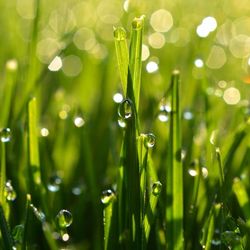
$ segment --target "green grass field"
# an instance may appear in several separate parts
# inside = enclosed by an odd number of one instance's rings
[[[79,250],[92,249],[96,250],[137,249],[199,250],[250,249],[250,33],[250,6],[247,0],[216,0],[212,1],[178,0],[174,1],[112,0],[77,0],[57,1],[26,0],[8,1],[0,0],[0,31],[2,35],[0,42],[0,220],[0,249]]]

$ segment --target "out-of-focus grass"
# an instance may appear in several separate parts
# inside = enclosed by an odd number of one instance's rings
[[[0,31],[2,35],[0,42],[0,93],[1,113],[0,117],[1,139],[1,193],[1,248],[12,245],[8,230],[18,232],[14,238],[16,246],[44,249],[53,248],[96,249],[117,247],[114,242],[121,244],[128,239],[137,239],[141,235],[142,248],[155,249],[165,249],[168,242],[168,224],[165,219],[167,210],[178,206],[176,197],[166,196],[165,191],[172,185],[167,176],[171,153],[171,136],[169,106],[171,72],[177,67],[181,73],[180,105],[182,146],[183,186],[183,213],[184,243],[185,249],[200,249],[202,244],[211,249],[249,249],[248,203],[250,158],[249,153],[249,55],[249,6],[246,1],[235,0],[206,2],[202,1],[122,1],[118,0],[86,1],[42,1],[34,0],[0,1]],[[127,95],[127,64],[131,67],[131,81],[140,83],[130,89],[129,100],[133,91],[136,107],[136,117],[128,131],[118,125],[117,103],[111,99],[118,92]],[[216,18],[217,26],[205,38],[198,36],[196,29],[208,15]],[[73,216],[73,224],[63,230],[57,225],[56,216],[61,209],[68,209]],[[142,54],[143,62],[139,62],[140,53],[129,58],[125,43],[140,44],[140,38],[143,44]],[[143,36],[130,29],[134,17],[145,14]],[[103,206],[101,202],[102,191],[110,188],[114,193],[113,205]],[[120,43],[113,38],[113,28],[123,25],[128,37]],[[30,186],[30,182],[36,173],[32,172],[33,154],[36,154],[35,165],[39,164],[40,184],[35,182]],[[144,145],[145,136],[152,132],[156,139],[154,148],[146,149]],[[31,97],[37,97],[37,118],[33,120],[34,108],[26,109]],[[30,207],[31,203],[39,211],[45,214],[45,222],[38,221]],[[120,168],[127,153],[126,165],[140,167],[125,174]],[[103,213],[110,218],[114,211],[121,211],[103,228]],[[155,197],[153,188],[159,180],[162,185],[162,192]],[[164,14],[160,22],[153,18],[155,13]],[[11,137],[7,140],[5,127],[11,129]],[[3,183],[11,179],[11,188]],[[103,242],[103,235],[113,240]],[[136,186],[132,185],[135,178],[138,182]],[[27,202],[28,192],[32,196]],[[134,150],[141,145],[141,150]],[[31,141],[30,134],[36,142]],[[8,195],[10,199],[2,199]]]

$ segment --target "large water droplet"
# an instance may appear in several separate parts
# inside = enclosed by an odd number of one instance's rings
[[[114,198],[115,196],[114,192],[110,189],[106,190],[102,192],[101,202],[105,205],[109,204]]]
[[[152,190],[153,195],[157,196],[161,193],[162,187],[162,185],[160,181],[156,181],[158,182],[153,183]]]
[[[132,103],[129,99],[125,99],[125,100],[121,102],[119,106],[118,113],[121,118],[126,119],[130,118],[132,115]]]
[[[11,139],[11,132],[10,128],[3,128],[0,133],[1,139],[1,141],[5,143],[10,141]]]
[[[62,182],[61,178],[57,175],[54,175],[49,178],[49,182],[47,186],[48,190],[52,192],[56,192],[59,191],[60,187],[60,185]]]
[[[16,193],[11,183],[11,180],[8,180],[5,185],[4,193],[4,197],[5,196],[7,201],[14,201],[16,198]]]
[[[67,210],[63,209],[61,210],[60,210],[56,217],[58,226],[63,229],[68,227],[72,224],[73,220],[72,214]]]
[[[145,146],[148,148],[150,148],[154,147],[156,139],[154,134],[150,133],[149,133],[145,135]]]

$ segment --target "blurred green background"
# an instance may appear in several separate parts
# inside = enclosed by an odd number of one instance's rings
[[[113,186],[116,181],[122,132],[117,122],[117,107],[121,97],[114,94],[122,92],[115,52],[113,33],[114,27],[123,26],[128,32],[128,41],[132,19],[137,16],[146,15],[142,52],[143,61],[140,108],[141,130],[146,132],[153,131],[158,139],[152,156],[159,171],[165,162],[164,150],[166,143],[165,122],[159,114],[159,106],[168,88],[172,69],[179,68],[181,73],[181,105],[187,116],[183,128],[183,146],[187,149],[188,157],[186,167],[199,153],[191,147],[202,148],[207,142],[211,134],[220,134],[216,138],[217,145],[226,148],[226,140],[232,136],[229,132],[234,130],[250,113],[249,103],[250,85],[250,4],[248,0],[217,0],[206,1],[184,0],[158,0],[152,1],[132,0],[72,1],[23,0],[9,1],[0,0],[0,70],[0,98],[4,101],[5,95],[6,64],[8,69],[18,68],[11,104],[11,114],[7,124],[12,130],[12,139],[8,146],[7,174],[17,192],[17,199],[13,208],[13,225],[21,221],[27,189],[24,175],[27,161],[26,136],[24,132],[26,127],[26,104],[30,96],[37,96],[39,106],[40,156],[44,182],[50,184],[57,175],[61,180],[59,189],[50,193],[50,204],[53,217],[62,208],[69,209],[73,213],[74,222],[70,228],[71,242],[85,249],[99,244],[102,230],[102,211],[99,199],[102,190]],[[241,174],[237,167],[237,162],[242,160],[246,149],[245,143],[242,147],[243,154],[236,155],[234,165],[235,173]],[[205,112],[203,90],[210,100],[210,108]],[[203,124],[206,118],[209,123],[207,127]],[[201,211],[201,221],[206,215]],[[191,180],[187,179],[187,186]]]

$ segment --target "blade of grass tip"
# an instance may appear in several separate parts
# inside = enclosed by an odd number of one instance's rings
[[[36,98],[33,98],[29,101],[28,106],[28,144],[29,160],[30,182],[30,187],[31,191],[35,194],[35,197],[39,197],[42,203],[42,206],[46,213],[47,215],[48,213],[48,209],[46,200],[45,195],[46,195],[46,191],[42,183],[41,176],[41,169],[39,155],[38,137],[37,132],[38,134],[37,127],[37,105]]]
[[[250,228],[250,206],[249,197],[247,193],[246,189],[244,185],[239,178],[234,178],[233,183],[232,189],[244,214],[245,218],[247,222],[247,224]]]
[[[127,91],[127,77],[128,73],[129,55],[127,43],[127,35],[125,29],[121,27],[117,27],[119,28],[114,28],[114,34],[116,53],[117,58],[119,73],[120,71],[120,76],[122,84],[122,86],[124,94],[125,95]]]
[[[14,87],[16,80],[17,71],[18,65],[17,61],[14,59],[7,61],[6,66],[6,74],[5,78],[4,87],[3,94],[4,92],[4,98],[2,98],[2,106],[0,120],[1,118],[1,126],[3,127],[7,127],[10,112],[11,108],[11,101]]]
[[[131,74],[133,85],[134,94],[135,100],[135,104],[137,113],[138,113],[139,107],[140,92],[141,78],[141,74],[142,62],[141,58],[142,50],[142,41],[144,22],[144,16],[140,16],[142,17],[136,18],[134,19],[132,23],[131,41],[130,45],[129,62],[129,68],[131,72]]]
[[[25,215],[24,224],[24,231],[23,236],[22,245],[21,249],[24,250],[26,250],[27,244],[27,238],[28,228],[28,224],[30,212],[31,196],[30,194],[27,194],[26,199]]]
[[[1,202],[0,204],[0,226],[2,237],[4,244],[6,250],[13,250],[14,244],[12,237],[12,236],[8,227],[8,225],[5,217],[3,208]]]
[[[57,250],[59,249],[57,245],[56,241],[53,236],[53,232],[50,225],[46,220],[46,217],[44,213],[38,209],[32,204],[30,204],[30,207],[32,210],[37,219],[41,222],[43,232],[47,242],[51,250]]]
[[[114,219],[114,203],[116,199],[115,195],[112,190],[107,190],[103,192],[103,195],[101,200],[104,206],[103,212],[103,216],[104,234],[104,249],[106,250],[110,249],[114,249],[116,239],[115,241],[114,237],[115,233],[114,232],[114,227],[113,223]]]
[[[167,211],[167,234],[170,234],[171,238],[167,235],[168,239],[170,240],[169,245],[169,249],[183,249],[184,245],[183,232],[183,168],[181,158],[181,116],[179,100],[179,71],[175,70],[172,75],[172,78],[171,107],[172,110],[170,116],[170,130],[169,147],[170,153],[169,157],[170,159],[168,168],[171,168],[171,170],[167,172],[167,182],[171,181],[170,179],[172,178],[172,187],[166,186],[171,190],[167,190],[168,199],[172,199],[171,208],[169,209],[173,211]],[[172,219],[168,216],[172,214]],[[168,175],[172,172],[172,176]]]

